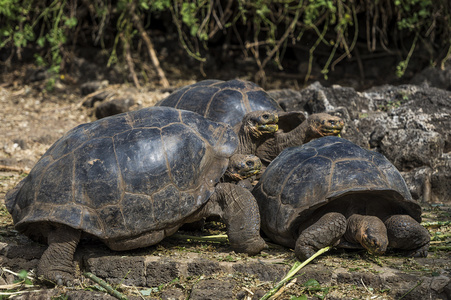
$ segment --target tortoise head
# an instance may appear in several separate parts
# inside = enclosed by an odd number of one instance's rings
[[[367,249],[370,254],[376,255],[380,255],[384,254],[387,248],[388,244],[387,230],[383,222],[378,218],[374,216],[365,216],[365,221],[361,223],[357,235],[357,239],[364,248]]]
[[[244,127],[246,131],[250,132],[253,136],[258,137],[264,134],[269,133],[274,133],[279,129],[277,124],[278,120],[278,115],[276,111],[254,111],[246,114],[243,118],[242,127]]]
[[[312,114],[307,120],[309,128],[309,132],[308,136],[310,137],[304,142],[307,142],[313,139],[325,136],[330,136],[334,135],[335,136],[339,135],[344,126],[344,122],[341,118],[324,113],[319,113],[317,114]]]
[[[261,161],[256,155],[235,154],[230,158],[228,167],[225,173],[226,176],[235,181],[239,181],[247,178],[259,173],[261,171],[262,165]]]

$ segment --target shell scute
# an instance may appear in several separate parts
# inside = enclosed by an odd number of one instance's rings
[[[142,128],[160,128],[169,124],[176,123],[180,122],[180,111],[169,111],[163,108],[159,107],[148,107],[135,111],[132,113],[127,113],[130,119],[128,122],[133,125],[133,129]]]
[[[339,191],[347,191],[361,187],[365,187],[365,189],[376,189],[379,187],[387,187],[388,183],[385,177],[378,171],[377,167],[370,161],[359,159],[350,159],[348,160],[336,162],[333,170],[332,179],[330,185],[330,190],[338,192]]]
[[[65,156],[49,165],[44,174],[40,174],[38,181],[33,180],[28,182],[29,185],[22,190],[27,190],[32,189],[37,192],[33,200],[42,203],[46,203],[54,205],[61,205],[74,203],[72,181],[73,183],[74,165],[74,155],[70,154]]]
[[[182,198],[178,189],[172,185],[169,185],[157,192],[152,195],[154,207],[157,213],[154,220],[156,228],[162,228],[169,224],[173,224],[181,218],[180,209],[182,203],[185,199]]]
[[[155,212],[154,202],[151,197],[151,196],[139,194],[133,194],[125,193],[122,203],[124,215],[125,223],[127,227],[131,232],[138,233],[142,230],[148,230],[156,227],[155,222],[158,213]]]
[[[120,174],[118,164],[114,152],[113,142],[111,138],[95,138],[84,144],[86,145],[74,151],[74,166],[75,170],[73,172],[74,202],[94,208],[100,207],[108,205],[118,204],[121,198],[122,188],[120,180]],[[54,200],[54,193],[48,197],[50,201]],[[58,183],[58,186],[63,186],[70,185],[69,181],[68,184]],[[109,153],[109,155],[104,154]]]
[[[211,155],[212,151],[210,148],[209,144],[205,143],[198,135],[191,131],[185,130],[184,126],[180,124],[166,127],[162,129],[162,139],[164,152],[169,168],[170,176],[174,185],[182,190],[190,189],[200,184],[204,170],[210,164],[214,162],[215,158]]]
[[[168,174],[167,164],[164,151],[161,140],[161,132],[159,128],[138,128],[120,134],[115,136],[114,141],[115,152],[120,171],[125,192],[150,195],[158,190],[160,186],[167,185],[170,181]]]

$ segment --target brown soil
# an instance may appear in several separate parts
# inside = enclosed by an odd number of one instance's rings
[[[83,242],[76,252],[76,262],[82,270],[88,270],[107,281],[130,298],[191,299],[258,299],[286,274],[295,261],[292,250],[274,245],[256,257],[232,253],[226,242],[215,243],[173,238],[169,238],[159,245],[134,251],[114,252],[95,242]],[[7,284],[11,284],[18,278],[7,271],[18,272],[23,269],[30,272],[35,266],[45,246],[32,242],[15,231],[10,217],[4,205],[5,194],[21,180],[50,146],[65,132],[79,124],[93,120],[92,111],[80,105],[84,100],[77,87],[61,82],[53,93],[48,93],[41,89],[41,85],[10,84],[0,87],[0,165],[0,264],[2,268],[0,279],[0,292],[4,292]],[[293,296],[307,295],[310,300],[324,297],[332,299],[451,299],[451,251],[433,249],[428,258],[417,259],[403,258],[394,252],[382,257],[373,257],[362,251],[334,250],[324,255],[303,270],[295,281],[287,285],[278,299],[289,299]],[[44,298],[73,299],[110,299],[108,295],[87,278],[81,277],[79,284],[70,288],[48,288],[36,285],[28,287],[11,287],[10,292],[28,292],[21,295],[21,299],[34,299],[39,295]],[[138,90],[126,84],[107,86],[109,91],[119,96],[131,95],[135,100],[134,109],[151,105],[168,94],[150,86]],[[424,221],[450,220],[451,209],[445,206],[425,207]],[[429,227],[432,235],[450,233],[450,226]],[[224,233],[224,229],[216,224],[208,224],[208,229],[201,234]],[[449,237],[444,241],[433,242],[432,246],[441,246],[450,241]],[[189,80],[177,82],[177,86],[194,83]]]

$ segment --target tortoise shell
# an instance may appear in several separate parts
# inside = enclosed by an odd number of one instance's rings
[[[7,195],[6,204],[19,231],[39,240],[46,237],[46,226],[50,223],[60,223],[83,231],[104,240],[111,240],[134,236],[150,231],[163,229],[178,224],[201,207],[214,191],[214,187],[226,170],[230,158],[237,146],[237,138],[230,126],[209,120],[195,113],[166,107],[151,107],[106,118],[79,126],[69,131],[46,152],[16,189]]]
[[[347,208],[339,206],[345,205],[337,199],[354,198],[353,206],[361,206],[368,211],[358,213],[378,215],[386,209],[387,214],[395,212],[401,214],[408,214],[420,223],[421,219],[421,208],[418,203],[413,200],[406,184],[398,170],[381,154],[361,148],[349,141],[333,136],[317,139],[298,147],[288,148],[281,152],[277,158],[271,162],[252,192],[259,203],[263,230],[270,238],[281,244],[292,247],[303,223],[308,223],[315,214],[336,209],[346,213]],[[371,207],[366,205],[367,199],[375,199],[376,204]]]
[[[156,106],[167,106],[192,111],[212,120],[229,124],[233,127],[240,122],[246,113],[253,111],[263,110],[276,111],[284,111],[277,102],[272,98],[260,87],[254,83],[248,81],[238,80],[223,81],[217,80],[205,80],[194,84],[181,88],[156,104]]]

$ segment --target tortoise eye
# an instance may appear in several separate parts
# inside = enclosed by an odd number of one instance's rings
[[[264,114],[262,117],[264,118],[262,119],[266,119],[265,120],[269,118],[269,115],[268,114]]]

